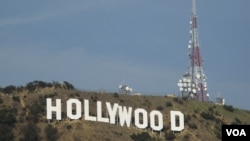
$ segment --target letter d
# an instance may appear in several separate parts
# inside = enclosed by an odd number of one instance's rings
[[[182,131],[184,128],[184,114],[182,112],[178,111],[170,111],[171,121],[171,130],[174,131]],[[178,117],[179,121],[179,126],[176,125],[177,120],[176,117]]]

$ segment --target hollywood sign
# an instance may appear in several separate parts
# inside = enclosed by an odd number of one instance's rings
[[[163,115],[160,111],[156,110],[154,110],[148,113],[145,109],[141,108],[137,108],[133,110],[133,108],[131,107],[122,106],[117,103],[112,104],[109,102],[105,102],[106,108],[108,113],[108,117],[104,117],[102,114],[102,107],[103,105],[101,101],[97,101],[96,104],[96,116],[94,116],[90,115],[89,110],[89,100],[85,99],[84,100],[84,113],[83,115],[85,120],[89,121],[102,122],[113,124],[117,123],[121,125],[119,126],[125,126],[129,127],[131,126],[131,122],[133,117],[132,114],[134,115],[134,124],[137,128],[144,129],[148,127],[152,128],[152,130],[157,131],[161,131],[163,128]],[[76,120],[81,118],[82,116],[82,103],[80,100],[76,99],[70,99],[66,101],[67,117],[70,119]],[[51,121],[53,112],[57,114],[54,115],[56,116],[56,120],[61,120],[62,105],[61,100],[62,99],[56,99],[54,107],[52,104],[52,100],[51,98],[47,98],[46,100],[47,104],[47,119]],[[171,129],[173,131],[182,131],[184,128],[184,115],[182,112],[178,111],[170,111],[170,115]],[[73,108],[75,108],[75,112],[74,113],[72,112]],[[115,119],[120,119],[118,120]]]

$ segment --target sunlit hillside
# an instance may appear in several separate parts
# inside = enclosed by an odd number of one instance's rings
[[[72,84],[66,81],[62,83],[55,82],[49,83],[41,81],[34,81],[22,86],[15,86],[11,85],[1,88],[0,97],[0,141],[7,141],[16,140],[27,141],[42,140],[57,141],[98,141],[117,141],[121,140],[132,141],[161,141],[165,140],[188,141],[202,141],[206,140],[217,141],[221,141],[221,124],[250,124],[250,113],[249,111],[237,109],[229,105],[219,105],[209,102],[201,102],[189,99],[167,96],[129,95],[114,93],[105,93],[105,91],[93,92],[76,90]],[[90,113],[92,116],[96,116],[97,110],[96,105],[97,101],[114,103],[118,103],[123,106],[132,107],[133,109],[142,108],[149,112],[153,110],[158,110],[163,114],[164,126],[161,132],[154,132],[151,128],[139,129],[133,124],[129,127],[122,127],[117,124],[102,123],[102,122],[87,121],[82,118],[75,120],[69,120],[66,115],[66,101],[71,98],[79,99],[83,104],[84,100],[89,100],[90,108]],[[52,98],[52,100],[61,99],[62,101],[62,121],[52,120],[48,121],[46,117],[46,98]],[[181,132],[172,132],[170,129],[170,110],[174,110],[181,111],[184,115],[185,129]],[[105,106],[103,106],[103,117],[107,116]]]

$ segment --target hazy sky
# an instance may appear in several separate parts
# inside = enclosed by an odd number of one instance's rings
[[[0,86],[4,87],[11,84],[16,86],[23,85],[34,80],[40,80],[48,82],[56,81],[60,82],[66,80],[79,89],[96,90],[103,88],[107,91],[118,92],[118,85],[124,82],[132,87],[135,92],[158,95],[170,93],[178,94],[177,82],[188,69],[189,60],[187,54],[189,37],[191,10],[191,0],[80,0],[76,1],[56,0],[45,0],[41,1],[27,0],[0,1]],[[208,90],[214,102],[216,96],[221,95],[226,99],[226,103],[241,108],[250,110],[250,15],[250,0],[197,0],[197,7],[199,38],[205,73],[208,78]]]

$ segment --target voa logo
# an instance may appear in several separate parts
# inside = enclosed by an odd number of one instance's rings
[[[246,136],[246,133],[244,129],[238,130],[240,129],[226,129],[226,132],[228,136],[232,136],[230,135],[235,136]]]

